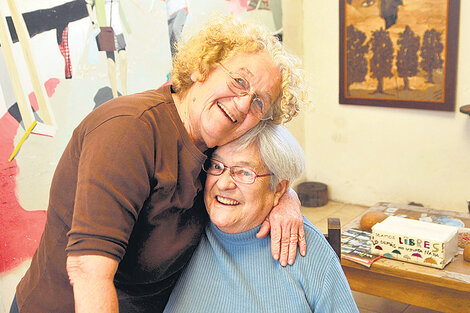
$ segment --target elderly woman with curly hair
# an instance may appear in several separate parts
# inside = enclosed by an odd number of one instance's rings
[[[226,144],[241,136],[264,119],[278,123],[289,121],[297,113],[304,100],[302,80],[296,59],[286,52],[278,40],[261,27],[240,23],[233,19],[220,17],[213,20],[201,31],[180,47],[174,61],[171,83],[160,88],[111,100],[90,113],[76,129],[59,162],[52,181],[46,226],[40,243],[29,269],[17,288],[12,310],[31,313],[36,312],[158,312],[163,310],[174,284],[191,256],[201,237],[207,218],[203,205],[194,205],[202,188],[200,177],[202,166],[212,148]],[[297,197],[292,189],[271,212],[258,236],[263,237],[271,230],[273,258],[280,260],[281,265],[292,264],[299,244],[300,254],[305,255],[304,229]]]

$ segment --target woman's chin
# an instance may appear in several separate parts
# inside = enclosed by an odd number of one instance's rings
[[[221,230],[225,232],[230,232],[230,230],[234,228],[235,223],[231,220],[226,218],[220,217],[211,217],[211,219],[212,223],[218,227]]]

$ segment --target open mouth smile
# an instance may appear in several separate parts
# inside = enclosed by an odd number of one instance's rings
[[[241,204],[238,201],[226,198],[220,196],[216,196],[216,200],[220,203],[226,205],[236,205]]]
[[[237,119],[236,119],[231,115],[226,107],[221,104],[222,103],[217,102],[218,107],[222,110],[227,117],[234,123],[237,123]]]

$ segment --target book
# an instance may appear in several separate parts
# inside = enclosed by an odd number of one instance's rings
[[[362,230],[356,228],[352,228],[343,232],[341,238],[341,257],[348,260],[352,261],[365,266],[370,267],[374,262],[383,256],[372,254],[371,251],[371,237],[372,233],[368,231]]]

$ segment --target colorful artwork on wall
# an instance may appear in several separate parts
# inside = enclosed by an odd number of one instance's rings
[[[8,159],[14,148],[14,139],[20,124],[18,120],[10,113],[6,113],[0,119],[0,216],[0,241],[2,244],[2,251],[0,261],[0,273],[7,271],[18,265],[31,257],[36,249],[45,224],[46,214],[46,210],[30,211],[25,210],[20,204],[16,194],[17,186],[16,180],[19,170],[16,160],[9,162]]]
[[[29,200],[39,195],[27,192],[49,184],[53,168],[74,126],[90,111],[96,106],[112,98],[111,90],[108,86],[105,57],[101,57],[96,64],[89,64],[87,56],[89,52],[91,27],[90,18],[84,0],[65,1],[61,0],[44,0],[34,4],[23,1],[1,0],[0,11],[7,41],[3,40],[0,49],[0,220],[2,251],[0,261],[0,273],[11,270],[23,262],[31,258],[39,242],[45,224],[48,191],[41,193],[39,201]],[[56,138],[34,139],[25,143],[16,158],[10,158],[22,136],[32,122],[44,122],[44,110],[40,105],[41,99],[35,91],[27,62],[38,72],[38,78],[47,101],[51,100],[56,107],[58,122],[60,132]],[[143,60],[153,53],[167,67],[162,67],[161,75],[154,74],[154,82],[146,84],[147,88],[156,87],[164,81],[170,65],[169,48],[167,43],[158,45],[144,56]],[[154,68],[155,62],[136,64],[133,59],[128,59],[133,78],[133,71],[150,65]],[[12,17],[11,3],[16,4],[24,24],[15,23]],[[22,26],[28,42],[31,60],[28,60],[22,43],[25,39],[20,30]],[[164,5],[163,1],[153,14],[164,16]],[[99,104],[95,104],[94,100],[103,88],[110,91],[98,97]],[[135,28],[139,30],[148,28],[149,24],[139,24]],[[163,41],[167,38],[155,32],[155,37],[162,37],[157,41]],[[49,153],[46,160],[37,159],[47,154],[44,150],[55,153]],[[21,87],[21,94],[15,93],[15,85]],[[156,17],[148,13],[145,20],[151,20]],[[42,166],[45,162],[52,164],[47,170]],[[22,168],[30,160],[36,163],[36,172],[34,163]],[[33,129],[30,136],[42,134]],[[131,16],[135,15],[137,8],[129,11]],[[11,76],[11,67],[16,72],[17,76]],[[6,54],[7,44],[10,49],[10,56]],[[85,84],[87,92],[80,90]],[[166,33],[166,29],[161,27],[161,33]],[[23,100],[21,106],[18,100],[19,96]],[[85,94],[78,98],[73,94]],[[149,80],[150,75],[143,75]],[[55,94],[58,89],[60,95]]]

